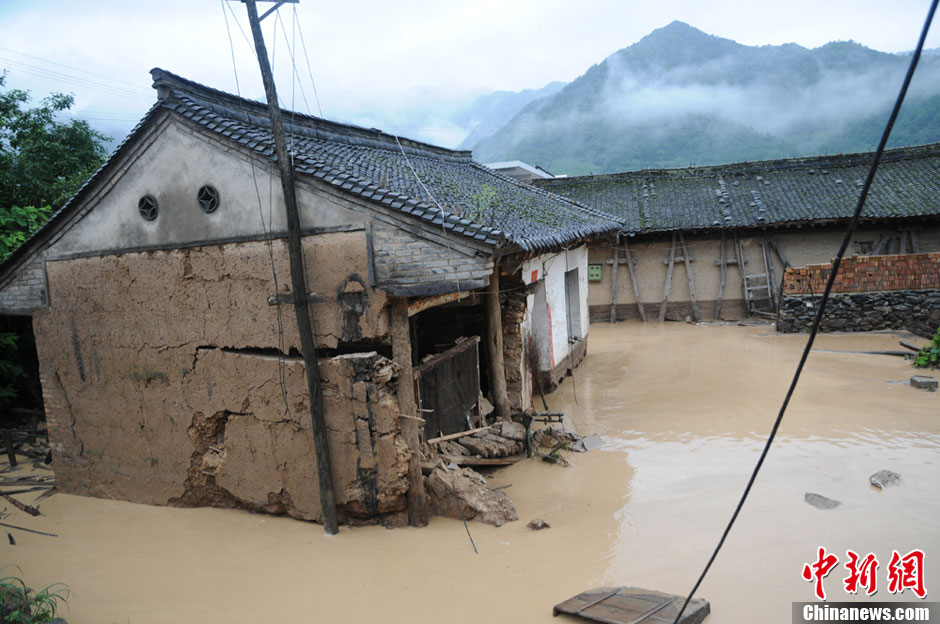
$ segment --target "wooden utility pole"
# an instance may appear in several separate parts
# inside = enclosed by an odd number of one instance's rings
[[[275,86],[261,29],[255,0],[242,0],[246,5],[267,99],[277,160],[286,207],[290,269],[294,306],[306,375],[318,476],[321,512],[326,534],[338,533],[336,505],[333,490],[333,482],[317,356],[309,311],[300,226],[291,162],[288,157]],[[265,14],[262,19],[284,2],[278,1],[276,6]]]

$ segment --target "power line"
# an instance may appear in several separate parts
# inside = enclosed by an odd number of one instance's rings
[[[54,70],[41,67],[6,57],[0,57],[0,62],[13,69],[29,74],[67,84],[137,101],[151,102],[151,98],[125,88],[96,81]]]
[[[673,623],[678,624],[686,608],[705,577],[723,545],[747,498],[773,442],[812,348],[837,274],[842,260],[857,226],[882,156],[895,121],[899,113],[922,52],[926,38],[938,4],[939,0],[932,0],[918,43],[896,101],[884,130],[860,195],[854,213],[840,247],[832,263],[832,267],[814,319],[808,339],[786,395],[760,456],[738,503],[715,549],[697,581],[683,603]]]
[[[59,62],[14,50],[0,45],[0,49],[17,55],[26,57],[46,63],[90,75],[105,79],[109,81],[124,84],[136,89],[150,93],[150,88],[139,84],[115,78],[102,74],[64,64]]]
[[[286,386],[286,379],[284,362],[285,344],[281,305],[278,296],[280,291],[273,250],[273,230],[269,227],[272,223],[271,207],[273,203],[270,190],[271,186],[269,182],[269,212],[267,226],[265,220],[262,200],[255,169],[253,156],[249,153],[248,158],[258,206],[261,228],[266,239],[273,281],[276,313],[276,321],[278,345],[278,375],[282,398],[288,419],[292,417]],[[222,0],[223,11],[230,48],[237,93],[240,98],[241,93],[231,32],[225,11],[226,1]]]
[[[253,50],[253,45],[242,27],[239,21],[237,16],[228,1],[223,0],[224,4],[228,9],[234,20],[246,43],[248,44],[249,48]],[[233,51],[233,57],[234,55],[234,51],[231,38],[231,34],[229,31],[229,37],[230,47]],[[226,20],[226,25],[228,29],[228,24]]]
[[[281,26],[281,30],[284,37],[286,46],[291,60],[292,72],[292,96],[291,109],[293,112],[294,106],[293,98],[294,96],[294,85],[296,84],[300,89],[301,95],[305,105],[306,112],[310,114],[311,110],[307,100],[305,92],[297,70],[295,59],[294,49],[290,43],[282,20],[280,20],[279,8],[276,12]]]
[[[309,59],[302,30],[302,24],[299,24],[298,28],[299,32],[309,77],[310,79],[317,106],[319,116],[323,117],[322,107],[321,107],[316,86],[315,84]],[[292,7],[296,19],[296,6]]]

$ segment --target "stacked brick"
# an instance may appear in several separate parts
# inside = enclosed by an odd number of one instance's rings
[[[885,329],[905,329],[925,337],[931,336],[940,324],[940,253],[854,257],[843,260],[835,280],[830,300],[820,326],[823,331],[867,331]],[[797,268],[787,268],[784,278],[784,294],[777,323],[778,332],[806,331],[810,328],[816,315],[816,307],[832,269],[831,263]]]
[[[849,257],[843,260],[833,286],[832,293],[848,293],[940,289],[940,253],[926,253],[922,254]],[[784,277],[784,294],[789,295],[810,295],[822,293],[832,269],[832,264],[817,264],[799,268],[787,268]]]

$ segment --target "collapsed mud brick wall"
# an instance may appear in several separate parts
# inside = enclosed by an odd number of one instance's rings
[[[512,411],[523,411],[528,408],[530,403],[529,390],[529,385],[524,377],[529,372],[526,354],[527,345],[524,337],[523,322],[527,313],[525,292],[520,289],[515,291],[510,287],[500,294],[501,317],[503,332],[503,343],[504,365],[509,400]]]
[[[867,331],[881,329],[905,329],[926,337],[932,336],[940,324],[940,252],[923,254],[849,257],[843,260],[835,279],[831,297],[820,327],[825,331]],[[784,293],[777,325],[778,331],[787,332],[806,331],[811,327],[816,313],[816,307],[832,269],[831,263],[787,269],[784,278]]]
[[[47,265],[51,305],[35,313],[34,321],[58,487],[67,492],[152,504],[217,505],[280,513],[311,520],[320,519],[318,485],[303,364],[297,354],[298,340],[292,307],[268,305],[274,291],[271,256],[265,241],[55,261]],[[382,354],[389,339],[384,294],[369,286],[364,233],[331,233],[304,238],[309,288],[326,299],[311,306],[315,320],[335,493],[341,518],[347,521],[403,511],[410,453],[402,437],[396,395],[398,368]],[[289,272],[284,242],[274,241],[272,248],[280,293],[289,294]]]

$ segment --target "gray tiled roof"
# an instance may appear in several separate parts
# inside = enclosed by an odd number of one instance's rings
[[[470,152],[449,150],[350,125],[337,123],[284,110],[284,120],[289,152],[293,155],[295,170],[362,198],[408,214],[491,246],[517,245],[526,251],[570,243],[586,236],[619,230],[620,223],[612,217],[532,186],[522,184],[473,162]],[[160,69],[151,71],[160,97],[160,105],[210,130],[273,159],[273,141],[265,105],[200,85]]]
[[[847,219],[854,213],[862,185],[872,162],[872,153],[767,161],[692,168],[651,170],[536,181],[538,186],[622,218],[625,232],[636,233],[664,231],[759,227],[770,225],[800,224]],[[865,219],[896,219],[940,216],[940,144],[885,151],[863,211]]]

